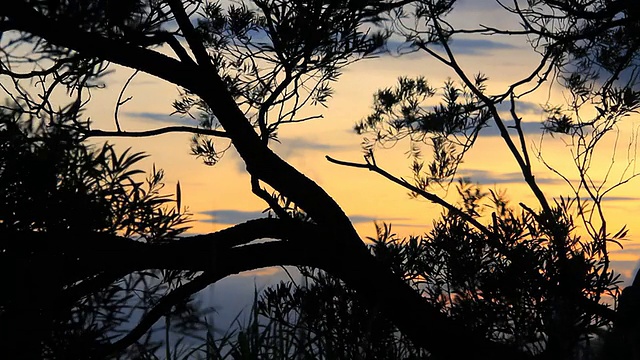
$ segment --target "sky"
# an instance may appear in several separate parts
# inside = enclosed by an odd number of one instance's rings
[[[368,171],[335,165],[326,161],[325,156],[356,162],[362,162],[361,137],[352,131],[355,123],[371,111],[373,94],[378,89],[395,85],[397,77],[425,75],[431,85],[439,87],[453,74],[443,65],[423,54],[399,56],[385,55],[350,65],[334,85],[335,93],[325,107],[308,108],[309,113],[324,115],[322,119],[282,127],[279,132],[281,143],[273,143],[274,151],[324,188],[349,215],[362,238],[375,235],[374,221],[390,222],[400,236],[425,233],[442,211],[440,207],[423,199],[411,199],[405,190]],[[143,163],[148,171],[153,165],[164,169],[168,192],[180,181],[183,204],[187,206],[193,220],[189,233],[196,234],[213,232],[262,215],[266,205],[251,193],[250,184],[242,162],[231,147],[221,162],[209,168],[189,153],[189,134],[168,134],[146,139],[107,139],[122,149],[129,147],[152,155]],[[537,63],[537,56],[521,37],[468,38],[455,39],[452,46],[462,67],[468,74],[485,73],[489,79],[489,91],[499,91],[528,73]],[[460,174],[491,189],[504,190],[512,201],[535,205],[535,198],[524,185],[516,163],[494,128],[488,128],[482,135],[461,166]],[[129,131],[156,128],[172,124],[189,124],[191,120],[170,115],[172,101],[179,97],[179,89],[145,74],[138,74],[125,94],[133,98],[121,107],[119,115],[122,128]],[[637,190],[638,182],[632,181],[611,193],[604,203],[611,232],[627,223],[630,233],[623,249],[612,251],[613,265],[627,284],[640,261],[640,228],[634,216],[640,209]],[[230,315],[242,307],[242,302],[228,300],[245,297],[250,302],[254,286],[260,287],[286,278],[287,274],[277,269],[265,269],[227,278],[206,290],[212,303]],[[87,113],[96,128],[114,131],[113,111],[120,89],[132,71],[114,66],[115,72],[106,78],[107,89],[95,92]],[[511,26],[517,20],[498,11],[493,1],[462,1],[452,15],[452,22],[471,27],[478,25]],[[542,118],[539,106],[549,99],[562,99],[563,94],[547,87],[521,100],[520,107],[532,152],[540,143],[540,122]],[[572,180],[576,178],[570,162],[571,154],[563,139],[545,137],[542,147],[543,158]],[[410,178],[410,162],[405,155],[407,144],[398,144],[394,149],[377,152],[378,165],[397,176]],[[534,157],[533,167],[540,186],[550,198],[570,194],[567,185]],[[612,160],[615,138],[605,138],[593,164],[594,178],[601,179]],[[618,177],[625,165],[626,143],[637,123],[630,117],[621,129],[613,174]],[[438,193],[453,201],[456,189]]]

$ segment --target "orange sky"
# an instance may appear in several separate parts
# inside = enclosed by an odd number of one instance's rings
[[[422,199],[410,200],[406,191],[370,172],[330,164],[324,158],[325,154],[342,160],[361,161],[360,138],[351,130],[355,122],[370,112],[373,93],[379,88],[393,86],[398,76],[425,75],[432,86],[440,86],[452,73],[432,59],[416,54],[398,58],[387,56],[360,62],[347,68],[335,87],[335,94],[326,108],[319,107],[308,110],[313,114],[323,114],[323,119],[283,127],[279,132],[283,144],[273,144],[276,152],[326,189],[353,219],[362,237],[374,235],[373,219],[393,222],[397,233],[404,235],[421,233],[428,230],[433,220],[441,212],[441,208]],[[169,190],[179,180],[182,186],[182,203],[188,206],[194,218],[192,233],[212,232],[230,225],[226,222],[241,215],[251,216],[265,208],[265,204],[251,194],[248,178],[237,155],[231,149],[219,164],[209,168],[189,154],[188,134],[171,134],[145,139],[109,139],[124,148],[129,146],[152,155],[145,164],[150,170],[152,162],[165,170]],[[527,74],[537,63],[537,57],[520,38],[490,38],[494,43],[466,43],[458,60],[469,75],[481,71],[489,76],[489,91],[498,91]],[[501,139],[495,136],[487,136],[480,139],[460,169],[462,174],[475,175],[472,180],[484,180],[485,186],[506,189],[510,200],[535,205],[534,198],[518,177],[516,164]],[[121,109],[120,116],[123,130],[151,129],[168,125],[171,102],[178,97],[178,88],[142,74],[136,77],[126,93],[134,98]],[[612,232],[626,223],[630,229],[630,239],[640,239],[640,229],[634,217],[640,207],[635,190],[638,184],[635,180],[610,195],[616,199],[605,202]],[[118,92],[132,70],[113,67],[118,70],[107,78],[107,90],[95,92],[88,113],[97,128],[114,130],[113,111]],[[410,176],[409,163],[404,154],[408,147],[399,144],[395,149],[377,154],[378,164],[397,176]],[[513,19],[497,16],[489,9],[467,1],[455,18],[486,23],[492,21],[499,25],[512,23]],[[564,173],[573,174],[568,150],[559,140],[544,142],[543,156]],[[628,241],[624,251],[613,251],[617,269],[628,279],[640,258],[640,249],[635,241]],[[537,176],[548,196],[568,195],[568,188],[534,159]],[[593,170],[605,169],[611,161],[612,139],[606,139]],[[550,97],[546,88],[524,99],[531,104],[542,104]],[[541,121],[539,113],[523,113],[526,121]],[[621,130],[621,145],[630,137],[629,127]],[[616,165],[622,165],[625,153],[621,147]],[[207,211],[217,211],[217,222],[213,222]],[[529,138],[530,145],[539,141],[539,134]],[[630,117],[626,125],[636,124]],[[562,94],[552,93],[556,100]],[[174,123],[188,120],[176,118]]]

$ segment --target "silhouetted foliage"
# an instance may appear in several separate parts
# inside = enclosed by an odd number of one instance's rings
[[[463,206],[469,215],[480,220],[482,213],[492,212],[492,223],[487,225],[490,235],[477,230],[463,216],[447,211],[434,224],[432,230],[422,236],[399,238],[388,224],[377,225],[377,238],[371,238],[371,250],[376,258],[394,271],[440,311],[476,329],[494,341],[515,345],[524,352],[533,355],[541,355],[555,337],[562,337],[568,352],[579,358],[588,358],[598,355],[590,346],[594,336],[600,337],[610,324],[605,307],[592,306],[604,294],[612,300],[618,296],[618,275],[611,271],[604,276],[599,273],[605,261],[589,248],[591,244],[573,235],[575,225],[570,214],[576,211],[574,201],[562,199],[554,208],[558,230],[566,233],[571,274],[559,273],[561,259],[553,248],[549,232],[528,210],[517,211],[510,206],[504,194],[485,192],[470,183],[460,182],[457,187]],[[379,354],[400,349],[409,353],[416,352],[381,315],[369,310],[361,311],[361,305],[345,284],[327,274],[307,271],[308,284],[284,283],[266,290],[260,303],[260,309],[270,321],[283,322],[293,329],[310,322],[304,329],[319,335],[324,328],[330,333],[319,337],[317,341],[343,341],[351,336],[362,336],[346,343],[365,347],[370,342],[382,347],[375,349]],[[567,303],[561,307],[557,302],[561,296]],[[405,356],[388,356],[383,358],[409,358]],[[559,281],[567,285],[558,288]],[[560,311],[564,312],[561,318],[556,315]],[[384,339],[375,338],[386,333]],[[354,358],[353,354],[344,357]]]
[[[515,359],[534,354],[558,360],[576,355],[580,342],[616,321],[615,312],[601,302],[603,294],[617,295],[616,278],[610,268],[609,247],[625,237],[626,229],[611,233],[601,208],[604,195],[638,175],[625,173],[617,183],[595,182],[588,173],[596,146],[624,117],[637,111],[640,97],[637,87],[638,13],[630,0],[516,1],[501,8],[519,18],[519,29],[455,28],[446,20],[457,2],[436,0],[358,0],[250,1],[227,4],[196,0],[138,0],[130,1],[16,0],[0,6],[0,75],[9,105],[2,108],[2,213],[3,279],[10,291],[1,298],[2,336],[13,350],[25,349],[25,357],[91,358],[105,356],[154,357],[153,327],[163,316],[169,329],[175,315],[197,326],[190,296],[226,275],[268,266],[302,265],[313,280],[308,287],[279,286],[255,305],[280,327],[293,321],[305,331],[288,333],[282,340],[301,341],[299,349],[327,349],[326,357],[422,356],[426,352],[437,358]],[[380,53],[391,36],[405,40],[402,48],[426,53],[451,68],[458,78],[437,89],[422,78],[400,78],[398,84],[375,94],[373,113],[355,127],[366,138],[364,164],[328,159],[337,164],[367,169],[446,209],[428,234],[401,240],[382,224],[371,247],[361,240],[348,217],[324,190],[269,149],[281,125],[321,118],[301,112],[306,105],[325,105],[343,68],[353,62]],[[251,178],[252,192],[265,202],[272,217],[245,222],[211,234],[182,236],[185,213],[160,192],[162,173],[154,170],[145,182],[132,167],[144,156],[137,153],[118,154],[110,144],[92,149],[81,141],[97,136],[140,137],[183,131],[193,134],[191,151],[209,165],[217,163],[229,145],[237,150]],[[94,92],[101,90],[114,63],[146,73],[179,87],[182,95],[173,103],[175,113],[199,119],[199,125],[125,132],[118,116],[127,80],[115,106],[115,131],[96,130],[83,120],[82,111]],[[578,181],[562,175],[574,192],[568,197],[551,201],[536,181],[517,102],[546,83],[558,80],[571,94],[568,104],[546,104],[548,119],[540,126],[554,135],[573,139]],[[451,204],[432,191],[434,185],[447,187],[455,180],[459,166],[483,129],[495,125],[538,203],[511,208],[502,196],[460,183],[461,204]],[[466,35],[526,35],[541,59],[531,73],[497,93],[489,93],[485,75],[468,76],[457,61],[449,44]],[[376,147],[409,139],[413,183],[392,175],[376,164]],[[256,321],[239,333],[230,356],[253,357],[267,353],[275,333],[261,333]],[[628,349],[633,338],[624,322],[613,330],[622,332]],[[576,218],[586,227],[588,238],[575,235]],[[592,118],[581,116],[584,107],[594,110]],[[36,329],[32,337],[22,336],[28,327]],[[433,150],[426,161],[422,144]],[[497,108],[510,103],[508,116]]]
[[[161,194],[163,172],[154,170],[146,179],[140,177],[144,172],[135,168],[146,155],[124,151],[119,155],[112,145],[92,146],[82,142],[84,136],[69,126],[73,123],[69,118],[54,118],[47,122],[26,116],[15,110],[2,110],[0,117],[0,178],[1,200],[0,213],[1,255],[3,294],[0,304],[0,322],[2,330],[3,354],[11,354],[26,358],[49,358],[64,359],[100,357],[99,345],[131,328],[131,316],[141,316],[136,312],[145,312],[177,281],[190,275],[183,272],[152,271],[130,273],[106,282],[94,291],[73,296],[74,289],[109,278],[104,272],[87,268],[79,252],[70,251],[69,247],[83,242],[91,243],[99,233],[130,237],[142,242],[161,242],[173,240],[185,230],[186,214],[171,206],[175,198]],[[197,326],[199,319],[196,315],[190,319]],[[193,311],[186,307],[183,314]]]
[[[362,302],[357,293],[340,281],[325,272],[307,268],[301,268],[303,280],[298,283],[290,282],[283,282],[265,289],[257,303],[257,311],[271,326],[280,328],[278,334],[282,333],[293,338],[293,342],[288,346],[289,353],[276,358],[333,359],[428,359],[428,352],[416,347],[387,319],[375,307],[371,307]],[[288,354],[297,355],[289,357]]]

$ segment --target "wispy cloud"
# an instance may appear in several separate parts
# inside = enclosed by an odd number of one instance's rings
[[[385,222],[387,223],[395,221],[405,221],[410,220],[412,219],[404,218],[393,218],[377,217],[362,215],[352,215],[348,217],[350,218],[350,219],[354,224],[361,223],[365,223],[370,222],[368,223],[379,222]]]
[[[533,102],[519,100],[515,102],[515,110],[518,115],[527,114],[534,114],[538,115],[542,114],[542,109],[541,105]],[[504,101],[495,105],[497,110],[502,113],[509,113],[511,109],[511,103],[508,101]]]
[[[280,156],[286,160],[290,161],[294,158],[303,158],[313,151],[322,151],[323,155],[350,149],[348,145],[332,144],[331,139],[327,139],[326,142],[302,137],[286,137],[280,139],[280,142],[271,142],[270,147]],[[244,162],[233,147],[232,147],[226,152],[224,161],[230,161],[234,162],[237,171],[243,173],[246,171]]]
[[[248,211],[225,209],[218,210],[209,210],[198,213],[204,215],[211,217],[209,219],[201,220],[201,221],[210,223],[225,224],[236,224],[248,221],[254,219],[267,217],[267,214],[260,211]]]
[[[218,210],[210,210],[198,213],[209,217],[210,219],[200,220],[204,222],[223,224],[236,224],[248,221],[249,220],[268,217],[267,213],[259,211],[247,211],[227,209],[222,209]],[[352,215],[348,217],[354,224],[378,221],[390,222],[397,221],[406,221],[412,219],[404,218],[379,217],[364,215]]]
[[[515,50],[519,48],[511,43],[485,39],[457,38],[453,38],[448,44],[452,51],[457,55],[482,55],[493,52],[503,50]],[[401,40],[391,40],[387,42],[387,47],[392,54],[401,54],[410,52],[416,48]],[[445,51],[442,45],[437,43],[428,46],[434,50]],[[419,49],[418,54],[422,52]]]
[[[122,114],[132,118],[142,119],[145,120],[149,120],[162,123],[176,125],[197,125],[197,121],[192,118],[174,115],[170,115],[165,113],[155,112],[125,112]]]
[[[521,173],[514,172],[510,173],[499,173],[477,169],[467,169],[460,173],[461,176],[469,178],[472,182],[482,184],[480,185],[507,184],[521,183],[524,181]],[[565,183],[560,179],[539,177],[535,177],[538,184],[558,184]]]
[[[636,275],[640,269],[640,262],[632,260],[616,260],[612,260],[612,265],[617,273],[621,275],[621,279],[623,287],[631,285]]]
[[[520,126],[524,134],[541,134],[543,130],[542,122],[526,122],[522,121]],[[480,131],[479,136],[500,136],[500,132],[497,126],[491,120],[488,126]],[[511,134],[516,135],[516,132],[514,128],[516,122],[512,121],[505,121],[504,123],[506,127],[510,130]]]
[[[477,183],[481,185],[514,184],[523,183],[524,179],[522,174],[518,172],[504,173],[500,173],[478,169],[466,169],[458,174],[460,175],[458,176],[468,178],[473,183]],[[536,183],[541,184],[552,185],[567,184],[564,180],[558,177],[549,177],[535,176]],[[612,202],[640,201],[640,198],[628,196],[605,196],[601,200]],[[583,196],[580,200],[586,202],[592,199]],[[557,196],[555,199],[559,199]]]
[[[308,150],[329,151],[333,151],[345,149],[347,146],[334,144],[330,143],[331,139],[326,139],[319,141],[314,139],[299,137],[289,137],[281,139],[279,143],[274,141],[273,145],[274,149],[280,154],[285,157],[298,154],[299,152]]]
[[[453,52],[460,55],[471,55],[486,54],[486,53],[498,50],[510,50],[517,49],[516,46],[507,43],[484,39],[476,39],[454,38],[449,44]]]
[[[640,199],[640,198],[635,197],[615,196],[606,196],[602,198],[602,201],[613,201],[617,202],[632,201],[639,201]],[[593,200],[592,199],[587,197],[583,197],[582,196],[581,201],[585,202],[589,202]]]

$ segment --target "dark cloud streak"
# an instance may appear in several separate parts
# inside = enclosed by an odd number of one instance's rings
[[[450,41],[449,45],[453,53],[460,55],[484,55],[491,52],[505,50],[514,50],[520,47],[508,43],[485,39],[454,38]],[[391,40],[387,42],[387,49],[393,54],[403,54],[415,52],[416,48],[401,40]],[[444,52],[442,45],[434,43],[435,44],[429,46]],[[416,53],[421,53],[419,49]]]
[[[201,220],[202,222],[222,224],[236,224],[248,221],[253,219],[264,218],[268,216],[267,212],[255,211],[247,211],[227,209],[222,209],[218,210],[211,210],[200,212],[198,213],[209,217],[209,219]],[[381,221],[387,222],[395,221],[406,221],[411,219],[403,218],[392,218],[378,217],[363,215],[353,215],[348,217],[354,224]]]
[[[200,220],[208,223],[227,224],[236,224],[245,222],[254,219],[263,218],[267,217],[267,214],[260,211],[246,211],[226,209],[219,210],[211,210],[200,212],[199,214],[205,215],[211,218],[206,220]]]
[[[173,116],[165,113],[147,112],[126,112],[122,114],[132,118],[150,120],[161,123],[179,125],[197,125],[197,120],[188,117],[178,116]]]
[[[521,128],[524,134],[535,135],[541,135],[543,130],[543,126],[541,122],[521,122]],[[482,137],[501,136],[500,131],[494,123],[490,122],[488,126],[484,128],[480,131],[479,136]],[[517,135],[516,131],[514,127],[516,122],[512,121],[504,121],[505,125],[512,135]]]
[[[462,177],[468,178],[471,182],[483,185],[511,184],[524,183],[523,175],[517,172],[507,173],[497,173],[489,171],[477,169],[469,169],[471,170],[466,170],[460,173],[461,178]],[[536,182],[539,184],[560,184],[565,182],[560,179],[536,177]]]

